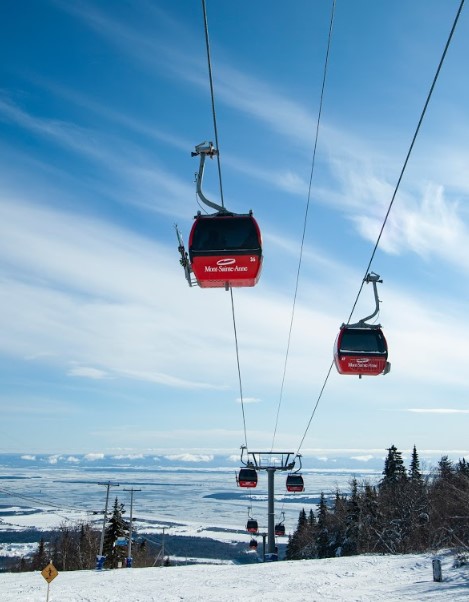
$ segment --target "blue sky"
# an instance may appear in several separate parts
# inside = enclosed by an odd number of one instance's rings
[[[179,265],[174,222],[187,238],[197,207],[194,178],[199,163],[189,155],[198,142],[214,139],[201,4],[198,0],[123,2],[30,1],[5,5],[1,22],[0,147],[0,305],[1,451],[62,452],[221,450],[235,453],[244,440],[229,293],[222,290],[189,289]],[[301,449],[304,454],[330,449],[381,450],[394,443],[401,449],[468,451],[469,407],[467,393],[469,229],[469,82],[466,75],[469,52],[469,20],[465,9],[459,23],[372,267],[382,277],[380,322],[389,343],[390,375],[360,380],[333,372]],[[338,0],[293,330],[275,447],[296,451],[330,365],[333,343],[341,323],[348,318],[460,2],[382,2]],[[264,237],[264,269],[257,287],[234,291],[249,448],[270,450],[278,405],[306,203],[331,3],[315,1],[214,2],[207,2],[225,203],[234,212],[254,211]],[[207,165],[204,190],[209,199],[219,199],[215,163]],[[371,286],[364,288],[354,318],[365,317],[374,307]]]

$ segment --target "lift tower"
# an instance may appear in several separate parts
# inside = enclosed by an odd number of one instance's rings
[[[274,476],[276,471],[290,471],[294,469],[296,456],[293,452],[276,452],[272,451],[264,452],[248,452],[246,446],[241,446],[241,462],[244,466],[257,471],[266,471],[268,476],[268,531],[267,552],[272,555],[275,551],[275,533],[274,526],[275,522],[274,499]],[[243,458],[246,454],[247,458]]]

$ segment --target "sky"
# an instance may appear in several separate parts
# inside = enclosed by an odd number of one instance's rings
[[[135,602],[171,602],[182,599],[194,602],[213,600],[224,602],[245,601],[256,597],[281,602],[286,599],[302,602],[316,601],[355,602],[370,600],[390,602],[401,601],[454,601],[467,599],[467,566],[453,567],[455,559],[451,553],[442,553],[438,557],[441,563],[443,582],[433,582],[432,555],[418,555],[362,556],[230,566],[203,565],[104,571],[74,571],[60,572],[48,586],[39,571],[23,573],[4,573],[0,575],[0,587],[3,602],[15,602],[20,599],[29,602],[42,602],[47,593],[51,602],[59,600],[87,601],[96,599],[97,591],[102,602],[112,602],[129,593]]]
[[[275,0],[206,2],[224,197],[228,210],[242,213],[252,209],[263,234],[264,266],[257,287],[233,290],[243,401],[241,406],[230,293],[187,286],[180,265],[174,223],[186,241],[198,207],[194,182],[199,160],[190,157],[195,145],[214,137],[202,9],[200,0],[102,1],[28,0],[5,4],[0,22],[0,255],[0,452],[95,453],[209,451],[236,453],[245,441],[251,450],[277,449],[312,454],[332,450],[384,450],[389,447],[469,454],[466,348],[469,258],[469,147],[468,12],[463,10],[371,268],[382,277],[379,320],[389,344],[390,375],[360,379],[331,372],[313,419],[312,414],[332,361],[332,347],[340,325],[348,320],[460,3],[456,1],[373,2],[337,0],[309,205],[308,192],[332,2],[303,0],[288,4]],[[216,164],[208,161],[203,189],[208,199],[220,200]],[[371,285],[364,285],[354,316],[357,320],[375,309]],[[308,213],[288,359],[286,354],[306,208]]]

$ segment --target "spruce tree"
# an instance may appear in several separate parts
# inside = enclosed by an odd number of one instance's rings
[[[453,462],[449,459],[447,455],[443,455],[438,464],[438,478],[444,481],[451,482],[456,472]]]
[[[383,473],[383,478],[381,482],[381,486],[392,485],[401,482],[407,478],[407,474],[401,454],[393,444],[388,450],[388,454],[386,458]]]
[[[45,540],[42,536],[39,542],[38,548],[34,554],[31,561],[31,570],[41,570],[45,568],[49,562],[49,556],[46,550]]]
[[[409,471],[409,481],[407,489],[407,495],[409,511],[409,546],[412,551],[419,551],[426,548],[428,544],[429,531],[428,527],[429,515],[428,498],[426,484],[420,470],[420,463],[417,451],[414,444]]]
[[[117,568],[119,562],[124,562],[127,552],[127,548],[120,547],[115,545],[117,540],[120,538],[128,536],[128,525],[122,516],[125,512],[123,503],[119,503],[117,496],[114,502],[113,511],[105,531],[104,548],[104,554],[106,557],[106,565],[113,568]]]
[[[469,477],[469,465],[465,459],[464,457],[458,461],[458,464],[456,468],[458,474],[460,475],[464,475],[465,477]]]
[[[300,511],[297,528],[289,539],[286,550],[286,560],[292,560],[312,558],[315,550],[314,543],[313,528],[314,530],[314,515],[310,515],[309,521],[304,508]]]
[[[351,493],[346,504],[345,531],[345,537],[342,546],[342,555],[347,556],[358,554],[358,540],[359,532],[360,510],[360,506],[358,490],[358,484],[356,478],[353,478],[351,485]]]
[[[422,480],[422,475],[420,471],[420,462],[416,448],[414,443],[412,454],[410,466],[409,471],[409,477],[412,482],[418,482]]]
[[[317,520],[318,533],[316,541],[317,553],[318,558],[325,558],[330,556],[329,536],[328,521],[328,511],[324,493],[322,491],[318,508],[318,522]]]

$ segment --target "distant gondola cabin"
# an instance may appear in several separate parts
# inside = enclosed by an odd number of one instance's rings
[[[260,229],[252,214],[234,214],[226,212],[212,215],[196,215],[189,237],[189,259],[192,271],[199,286],[204,288],[253,287],[259,279],[262,265],[262,243]]]
[[[241,468],[239,472],[238,479],[238,486],[246,488],[253,488],[257,486],[258,478],[257,471],[252,468]]]
[[[387,362],[388,354],[388,349],[386,340],[380,327],[352,327],[343,325],[336,339],[334,347],[334,362],[339,373],[345,375],[367,375],[374,376],[388,373],[391,365]]]
[[[304,483],[302,475],[298,474],[291,474],[287,476],[286,485],[287,491],[292,492],[304,492]]]
[[[276,536],[285,536],[285,525],[282,523],[278,523],[280,524],[276,524],[274,530]]]

